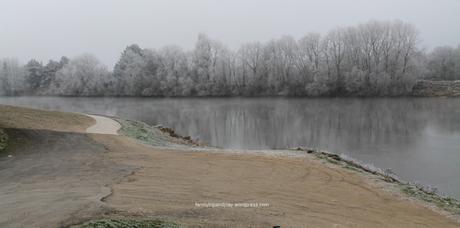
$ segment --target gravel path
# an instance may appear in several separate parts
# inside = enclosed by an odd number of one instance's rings
[[[96,122],[94,125],[86,129],[86,132],[89,133],[101,134],[118,135],[118,131],[121,127],[121,125],[116,121],[110,118],[96,115],[86,115],[94,119]]]

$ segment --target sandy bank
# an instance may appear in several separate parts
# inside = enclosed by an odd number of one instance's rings
[[[457,223],[416,202],[394,193],[387,191],[364,175],[329,164],[308,155],[293,157],[247,154],[234,154],[222,152],[192,151],[169,149],[157,149],[137,144],[133,140],[121,137],[109,137],[94,134],[95,140],[107,146],[111,152],[110,157],[119,164],[140,167],[140,169],[119,183],[112,186],[112,194],[104,200],[109,205],[120,210],[126,215],[159,216],[188,225],[196,226],[223,227],[271,227],[278,224],[284,227],[350,227],[417,227],[423,225],[429,227],[460,227]],[[269,205],[251,208],[218,206],[219,203],[249,203]],[[218,204],[215,208],[210,208],[202,205]]]

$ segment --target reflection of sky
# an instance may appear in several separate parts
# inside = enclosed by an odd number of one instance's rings
[[[279,98],[254,99],[250,98],[205,99],[164,99],[130,98],[0,98],[0,103],[4,103],[49,109],[110,115],[139,120],[152,124],[161,124],[175,128],[181,135],[188,135],[210,144],[230,148],[290,148],[300,146],[319,148],[338,153],[345,153],[356,159],[373,164],[383,169],[390,168],[404,179],[437,186],[444,192],[460,197],[460,132],[460,99],[412,98],[389,99],[385,98],[368,99],[346,98],[293,99]]]

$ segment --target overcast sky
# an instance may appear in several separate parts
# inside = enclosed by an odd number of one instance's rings
[[[285,35],[291,35],[298,38],[310,31],[324,33],[338,26],[356,25],[373,19],[382,20],[392,20],[397,19],[414,24],[420,31],[422,46],[429,48],[440,45],[458,45],[460,41],[460,0],[279,0],[63,0],[0,0],[0,57],[16,57],[23,63],[33,57],[46,63],[48,59],[58,59],[64,55],[71,57],[84,53],[92,53],[111,68],[123,50],[128,44],[137,43],[142,47],[157,48],[174,43],[187,49],[192,48],[199,32],[203,32],[232,48],[236,48],[242,43],[250,41],[265,41]]]

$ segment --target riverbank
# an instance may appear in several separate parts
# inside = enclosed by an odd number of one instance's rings
[[[460,80],[446,81],[437,81],[423,80],[419,80],[414,86],[412,90],[412,95],[418,97],[460,97]]]
[[[311,153],[291,150],[263,151],[235,151],[206,147],[172,135],[170,131],[152,127],[138,122],[120,121],[122,129],[116,134],[87,133],[86,129],[91,128],[97,121],[84,115],[0,106],[0,126],[9,136],[8,147],[0,155],[0,205],[0,226],[64,227],[99,218],[159,219],[174,222],[183,226],[227,227],[270,227],[277,225],[284,227],[301,227],[307,225],[315,227],[413,227],[423,225],[431,227],[460,227],[452,215],[431,205],[409,197],[402,192],[391,188],[380,176],[345,167]]]

